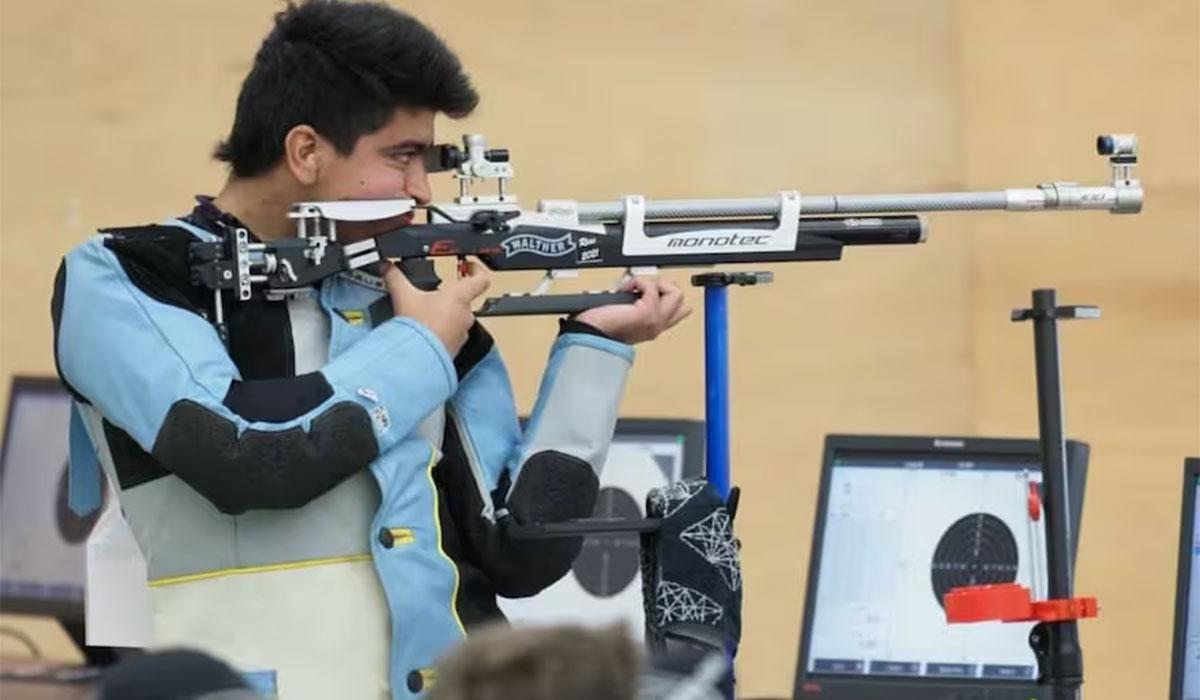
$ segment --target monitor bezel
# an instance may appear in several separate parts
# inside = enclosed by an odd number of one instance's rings
[[[0,493],[5,488],[12,428],[17,401],[32,395],[50,395],[71,398],[69,392],[58,378],[49,376],[15,375],[11,378],[6,408],[3,438],[0,447]],[[84,616],[84,599],[72,600],[13,595],[0,592],[0,611],[7,613],[42,615],[54,617],[69,623],[82,623]],[[64,434],[63,441],[68,439]]]
[[[703,421],[691,419],[668,418],[618,417],[613,436],[629,437],[671,435],[677,435],[683,438],[684,452],[681,478],[701,478],[705,476],[705,450],[706,446],[705,425]]]

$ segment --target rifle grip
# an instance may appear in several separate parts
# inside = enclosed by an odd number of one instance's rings
[[[439,287],[441,280],[436,273],[433,261],[427,258],[413,258],[401,260],[397,265],[413,285],[422,291],[434,291]]]
[[[439,287],[441,280],[436,274],[432,260],[423,258],[404,259],[396,265],[410,282],[414,286],[423,291],[434,291]],[[390,295],[385,295],[371,304],[367,309],[367,313],[371,327],[375,327],[395,316]],[[384,264],[391,264],[384,260]]]

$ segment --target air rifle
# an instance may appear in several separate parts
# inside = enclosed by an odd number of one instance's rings
[[[661,268],[832,260],[840,259],[844,246],[916,244],[925,241],[928,227],[918,212],[981,210],[1029,211],[1050,210],[1103,210],[1115,213],[1137,213],[1145,195],[1133,172],[1137,162],[1137,138],[1131,134],[1098,136],[1097,153],[1110,159],[1111,184],[1087,187],[1073,182],[1052,182],[1030,188],[983,192],[852,195],[804,195],[792,190],[761,198],[655,201],[633,194],[611,202],[539,201],[535,209],[523,209],[507,187],[514,172],[508,149],[489,149],[483,135],[464,135],[462,147],[444,143],[428,148],[423,156],[428,172],[451,172],[459,183],[459,195],[449,204],[420,204],[410,199],[299,202],[293,205],[288,216],[296,222],[296,238],[257,242],[244,227],[233,229],[219,240],[192,244],[192,268],[195,281],[213,291],[217,327],[223,329],[222,295],[242,301],[250,299],[256,288],[276,299],[303,292],[330,275],[372,270],[382,260],[396,261],[417,286],[430,290],[438,284],[431,259],[439,256],[475,257],[493,271],[545,270],[545,277],[533,292],[486,299],[476,315],[572,314],[596,306],[634,301],[633,293],[612,290],[563,295],[549,293],[551,281],[590,268],[622,268],[627,275],[648,274]],[[394,223],[380,234],[350,242],[339,239],[339,229]],[[471,194],[473,183],[492,180],[498,185],[495,195]],[[371,314],[376,322],[391,312],[382,306]],[[415,222],[417,212],[424,214],[424,223]]]

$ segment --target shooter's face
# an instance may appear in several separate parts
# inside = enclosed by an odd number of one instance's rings
[[[431,191],[423,157],[424,152],[434,141],[434,112],[427,110],[409,110],[401,107],[384,126],[375,132],[360,137],[349,155],[343,156],[330,149],[325,157],[313,191],[313,199],[321,201],[343,200],[411,198],[422,204],[430,202]],[[412,222],[411,214],[373,226],[339,226],[339,238],[347,243]]]
[[[348,156],[343,156],[335,152],[323,161],[315,193],[324,201],[346,199],[412,198],[421,203],[427,203],[431,196],[428,178],[422,157],[424,150],[434,142],[434,112],[427,110],[410,110],[401,108],[396,110],[391,119],[375,132],[361,136]]]

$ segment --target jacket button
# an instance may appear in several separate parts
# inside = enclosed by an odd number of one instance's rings
[[[391,531],[388,528],[384,527],[379,530],[377,538],[380,544],[385,548],[390,549],[393,547],[395,539]]]
[[[424,687],[424,676],[420,671],[414,670],[407,675],[406,682],[408,690],[413,693],[419,693]]]

